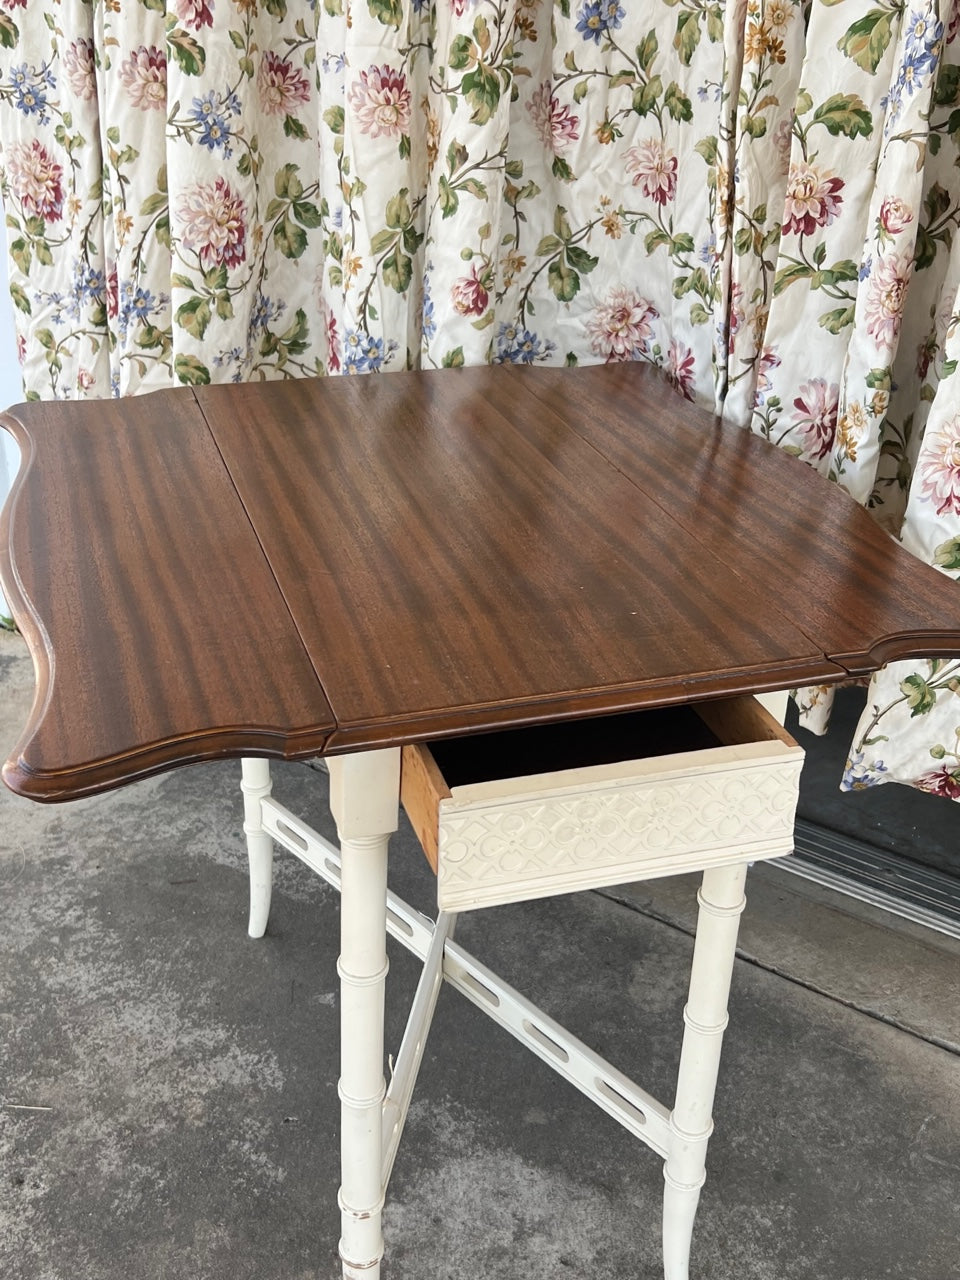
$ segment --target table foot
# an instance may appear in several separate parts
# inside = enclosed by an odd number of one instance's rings
[[[740,916],[746,903],[743,892],[747,866],[743,863],[705,870],[698,899],[700,906],[687,1005],[684,1011],[685,1025],[677,1083],[676,1100],[670,1118],[663,1207],[663,1255],[665,1280],[688,1280],[691,1239],[700,1190],[705,1178],[706,1149],[712,1129],[712,1112],[724,1029],[728,1023],[727,1008]]]
[[[243,758],[241,762],[242,778],[241,785],[244,801],[244,829],[248,854],[250,877],[250,896],[248,934],[254,938],[262,937],[268,921],[271,903],[274,847],[273,838],[263,829],[262,820],[261,801],[270,795],[272,786],[268,759]]]
[[[392,749],[330,759],[331,805],[340,838],[341,874],[341,953],[337,964],[341,983],[341,1186],[340,1190],[341,1228],[340,1252],[344,1280],[377,1280],[383,1249],[381,1223],[384,1189],[382,1179],[382,1119],[385,1094],[383,1038],[384,992],[388,963],[385,949],[387,914],[387,856],[389,837],[398,822],[399,750]]]

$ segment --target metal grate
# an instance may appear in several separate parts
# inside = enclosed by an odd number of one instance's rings
[[[795,855],[775,863],[782,869],[955,938],[960,938],[960,880],[909,862],[856,839],[830,831],[803,820],[797,820],[795,832]]]

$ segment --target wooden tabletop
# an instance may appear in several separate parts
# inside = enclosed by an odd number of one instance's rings
[[[37,698],[28,724],[2,775],[14,791],[57,801],[100,790],[176,765],[223,755],[307,756],[845,678],[897,657],[960,653],[960,594],[952,582],[905,553],[847,496],[798,461],[682,400],[645,364],[578,369],[494,368],[171,390],[120,402],[30,403],[3,418],[25,457],[0,527],[0,580],[38,667]]]

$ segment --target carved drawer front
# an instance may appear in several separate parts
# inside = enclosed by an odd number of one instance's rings
[[[460,910],[695,870],[730,862],[776,857],[792,852],[794,821],[803,751],[754,698],[742,697],[688,706],[652,710],[407,746],[402,754],[401,799],[437,876],[440,909]]]

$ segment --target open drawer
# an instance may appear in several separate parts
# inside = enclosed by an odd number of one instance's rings
[[[437,876],[440,909],[462,910],[790,853],[803,751],[754,698],[735,698],[405,746],[402,753],[401,800]]]

